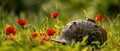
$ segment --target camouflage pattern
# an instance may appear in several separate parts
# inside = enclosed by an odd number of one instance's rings
[[[58,42],[66,43],[71,44],[73,41],[74,39],[76,43],[77,42],[79,41],[80,42],[84,39],[82,38],[88,35],[87,44],[87,45],[91,44],[91,42],[95,41],[99,41],[101,45],[102,44],[107,40],[107,35],[101,27],[95,23],[95,21],[89,19],[87,20],[76,20],[71,22],[66,25],[60,33],[59,37],[58,37],[55,39],[54,40]]]

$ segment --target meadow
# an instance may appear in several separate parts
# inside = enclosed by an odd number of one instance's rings
[[[58,1],[57,4],[55,3],[55,5],[52,3],[56,2],[56,1],[52,1],[51,3],[53,6],[54,7],[50,7],[48,3],[48,5],[44,5],[43,9],[39,15],[39,16],[30,15],[28,16],[24,14],[26,13],[21,13],[20,16],[17,16],[12,13],[9,14],[4,11],[0,10],[0,51],[120,51],[120,14],[118,14],[114,16],[111,16],[114,18],[109,17],[105,16],[107,15],[103,13],[101,13],[102,12],[97,10],[99,13],[94,15],[90,14],[91,13],[95,11],[97,11],[93,9],[93,10],[82,9],[82,10],[78,12],[73,10],[68,12],[68,10],[66,8],[66,6],[60,5],[59,5]],[[99,45],[99,49],[97,49],[93,46],[87,45],[89,46],[84,46],[86,42],[84,41],[88,38],[84,37],[84,40],[73,45],[66,44],[66,45],[52,41],[50,40],[56,38],[60,33],[61,31],[68,22],[75,20],[84,20],[88,18],[92,19],[105,30],[107,34],[107,38],[108,38],[106,42],[100,46]],[[99,15],[97,14],[101,14],[104,19],[105,20],[98,20],[96,19],[96,15]],[[63,8],[59,8],[62,6],[63,6]],[[67,10],[66,12],[65,9]],[[53,9],[54,8],[56,9]],[[49,10],[50,9],[52,10]]]
[[[18,22],[19,19],[17,17],[13,17],[9,16],[10,17],[5,17],[2,21],[1,19],[0,30],[0,50],[3,51],[18,51],[16,50],[21,51],[63,51],[61,50],[66,51],[81,51],[79,50],[84,51],[92,51],[92,48],[95,48],[91,46],[82,47],[80,46],[86,42],[81,42],[77,43],[73,46],[69,45],[64,45],[61,43],[53,42],[48,39],[52,38],[50,39],[57,37],[64,26],[64,20],[62,23],[60,19],[58,20],[59,17],[53,19],[50,15],[49,17],[50,17],[49,19],[46,17],[42,23],[41,20],[35,20],[38,18],[31,19],[27,19],[23,18],[26,20],[27,23],[25,24],[27,25],[21,26]],[[119,32],[120,28],[119,30],[120,26],[119,28],[120,23],[119,19],[120,15],[119,15],[115,18],[117,19],[110,20],[112,19],[107,18],[103,21],[98,22],[98,24],[102,26],[104,28],[105,28],[107,33],[108,39],[101,47],[100,45],[100,49],[96,49],[94,50],[103,51],[119,51],[120,45],[120,37],[119,39],[120,35]],[[10,26],[13,26],[16,32],[14,36],[14,34],[7,35],[6,30],[7,32],[6,28]],[[55,35],[50,36],[48,34],[47,36],[48,30],[48,29],[53,30],[55,30],[51,32]],[[42,37],[46,37],[45,41],[42,40]],[[35,35],[31,35],[33,34],[37,34],[40,36]],[[52,21],[48,20],[50,19],[52,19]],[[53,22],[56,21],[58,22]],[[53,24],[48,24],[51,23]],[[35,38],[30,38],[33,37]],[[5,16],[4,14],[3,16]]]

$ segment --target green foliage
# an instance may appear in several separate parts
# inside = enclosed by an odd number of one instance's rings
[[[115,17],[112,19],[107,16],[111,16],[112,15],[108,14],[107,9],[109,4],[107,4],[107,2],[110,3],[113,1],[109,0],[111,1],[107,0],[106,1],[94,0],[89,1],[87,0],[54,0],[49,1],[51,2],[46,3],[41,6],[42,7],[41,12],[40,12],[38,17],[34,17],[30,16],[31,17],[26,17],[25,13],[21,13],[20,17],[23,18],[28,21],[28,26],[27,24],[26,29],[23,30],[20,25],[19,26],[17,22],[18,18],[18,17],[11,14],[9,14],[4,11],[0,9],[0,51],[94,51],[92,50],[99,51],[119,51],[120,47],[120,14],[112,16]],[[43,32],[47,32],[45,31],[49,28],[53,28],[56,29],[57,33],[53,36],[50,38],[54,38],[57,37],[62,29],[66,24],[67,23],[72,20],[84,19],[88,18],[95,19],[96,12],[97,13],[102,13],[105,17],[106,19],[104,21],[98,22],[97,23],[104,28],[106,28],[107,36],[108,36],[108,40],[102,45],[97,49],[96,50],[94,46],[87,45],[89,46],[85,46],[86,44],[86,38],[87,40],[88,36],[86,36],[82,39],[85,39],[81,42],[77,42],[76,44],[72,45],[67,45],[69,44],[64,45],[61,43],[54,42],[52,41],[48,42],[44,45],[41,44],[41,40],[37,37],[33,40],[30,39],[31,34],[36,30],[36,32],[40,33]],[[7,41],[6,38],[6,33],[5,31],[7,26],[10,26],[8,25],[13,25],[15,28],[17,32],[16,36],[10,36],[15,40],[13,41]],[[51,12],[53,12],[54,11],[58,11],[59,14],[57,19],[51,19],[50,16]],[[112,4],[116,4],[117,5],[119,4],[118,0],[114,0]],[[97,8],[99,4],[101,5],[99,9]],[[98,42],[94,42],[92,43],[99,44],[99,42]],[[0,4],[1,2],[6,0],[0,0]],[[40,42],[38,46],[38,44],[39,40]],[[25,3],[28,4],[30,3]]]
[[[53,42],[47,42],[47,44],[43,45],[42,44],[38,45],[37,43],[39,39],[40,38],[35,38],[34,41],[31,41],[30,38],[30,34],[34,32],[33,29],[34,26],[36,31],[37,29],[37,32],[45,32],[47,28],[51,27],[56,29],[57,31],[57,33],[54,38],[57,36],[58,36],[59,33],[64,25],[64,23],[63,25],[60,19],[59,22],[60,20],[60,24],[56,23],[58,22],[55,23],[51,21],[47,21],[49,20],[47,18],[45,22],[44,20],[44,24],[40,24],[39,26],[34,25],[35,22],[31,23],[33,22],[30,22],[29,23],[27,27],[27,29],[23,30],[22,29],[17,23],[17,21],[16,23],[17,19],[16,17],[13,21],[12,16],[10,19],[10,15],[8,18],[7,16],[7,20],[2,20],[5,21],[9,21],[5,23],[0,28],[1,28],[0,31],[0,50],[3,51],[15,51],[19,49],[19,51],[26,51],[24,50],[29,51],[62,51],[60,50],[65,51],[81,51],[79,50],[84,51],[92,51],[94,48],[94,50],[107,51],[105,50],[113,51],[111,50],[117,51],[120,47],[116,44],[119,44],[120,43],[119,39],[120,35],[119,27],[120,28],[119,26],[120,24],[119,25],[120,19],[119,21],[120,16],[118,13],[118,17],[117,15],[116,19],[112,20],[109,20],[109,18],[107,19],[103,22],[101,22],[102,27],[106,28],[108,37],[108,39],[101,47],[100,45],[100,49],[95,49],[95,47],[93,46],[85,46],[85,42],[88,36],[87,36],[82,39],[85,39],[81,42],[79,42],[72,46],[68,45],[62,45],[61,43]],[[13,37],[15,41],[14,42],[6,41],[5,39],[6,37],[5,32],[6,26],[8,26],[9,25],[14,25],[17,31],[17,35],[15,36],[11,36]],[[99,42],[92,42],[94,43],[98,43],[99,45]],[[27,38],[23,38],[24,35]],[[34,19],[36,19],[35,17],[33,20],[30,20],[33,21],[34,20],[35,21]],[[50,22],[53,24],[48,24]],[[38,23],[39,22],[35,23],[38,24]],[[46,26],[44,25],[45,23],[46,25]],[[28,18],[27,20],[29,20]],[[40,29],[39,27],[40,25]],[[53,26],[50,26],[51,25]]]

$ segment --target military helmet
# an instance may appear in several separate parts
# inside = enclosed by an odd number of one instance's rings
[[[89,19],[85,20],[76,20],[71,22],[66,25],[60,33],[58,37],[52,40],[59,42],[71,44],[73,41],[72,41],[74,38],[75,42],[80,42],[84,39],[82,38],[88,35],[87,44],[90,44],[94,41],[99,41],[101,45],[102,44],[107,40],[107,35],[105,31],[98,25],[96,24],[94,20]]]

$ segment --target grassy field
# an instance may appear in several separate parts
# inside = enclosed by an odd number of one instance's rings
[[[32,33],[37,32],[39,34],[47,34],[47,29],[53,28],[56,32],[53,36],[47,36],[49,35],[44,36],[47,38],[51,38],[51,39],[56,37],[60,34],[59,33],[68,21],[67,22],[65,21],[61,21],[60,16],[56,17],[58,18],[52,19],[51,16],[48,16],[43,19],[40,20],[40,19],[35,18],[35,17],[31,19],[32,18],[20,17],[23,19],[27,21],[27,23],[24,28],[19,25],[18,22],[18,17],[12,16],[11,15],[7,16],[4,14],[1,15],[0,26],[0,51],[92,51],[93,49],[97,51],[119,51],[120,49],[120,30],[119,32],[120,28],[120,19],[119,21],[120,17],[120,14],[118,14],[118,16],[114,19],[105,18],[105,20],[103,21],[98,21],[97,23],[103,27],[104,28],[105,28],[107,33],[108,39],[102,46],[99,46],[99,49],[96,49],[92,46],[90,46],[80,47],[85,44],[85,42],[81,42],[77,43],[76,44],[71,46],[72,45],[64,45],[60,43],[49,41],[45,41],[44,43],[40,37],[42,36],[37,36],[33,39],[31,41],[31,37],[30,39]],[[6,35],[6,28],[10,26],[14,26],[16,31],[16,35],[15,36],[11,34],[10,35]],[[12,38],[13,39],[8,39],[8,37]],[[68,17],[67,19],[69,19]]]
[[[64,4],[53,0],[52,1],[46,4],[43,4],[42,10],[39,15],[39,16],[32,15],[32,14],[28,16],[26,13],[21,13],[19,17],[13,14],[12,12],[9,14],[2,10],[0,6],[0,51],[120,51],[120,14],[119,14],[115,16],[110,17],[106,16],[107,14],[99,10],[97,10],[96,6],[95,6],[97,2],[99,3],[99,1],[98,1],[88,2],[94,7],[89,7],[85,6],[89,9],[86,9],[82,8],[81,10],[77,10],[77,6],[73,6],[76,5],[77,5],[78,0],[77,0],[73,2],[72,0],[68,2],[72,3],[71,5],[67,5],[67,3],[64,7],[65,2]],[[60,33],[61,31],[68,22],[75,20],[84,20],[88,18],[93,19],[99,25],[104,29],[106,30],[107,34],[107,41],[102,45],[97,47],[99,48],[97,49],[93,46],[87,45],[89,46],[85,46],[85,41],[83,41],[87,39],[86,37],[84,37],[84,40],[73,45],[68,45],[70,44],[63,45],[62,43],[58,43],[50,40],[56,38]],[[97,13],[101,13],[104,17],[104,21],[100,21],[96,20],[96,16],[94,14],[98,15],[97,14]],[[56,18],[54,17],[51,18],[51,13],[53,12],[56,11],[58,12],[58,16]],[[12,29],[11,33],[9,33],[9,29],[7,32],[7,28],[11,26],[15,28],[10,28]],[[19,19],[23,19],[22,22],[24,24],[19,23],[22,21],[18,22]],[[48,32],[49,30],[52,31],[52,34],[48,34],[51,33],[51,32]],[[103,9],[107,4],[104,6],[103,4]],[[70,9],[68,8],[72,8],[75,10]],[[84,2],[86,3],[86,1],[81,1]],[[105,5],[106,2],[104,2]],[[103,2],[102,0],[101,2]],[[62,0],[61,1],[62,3]]]

